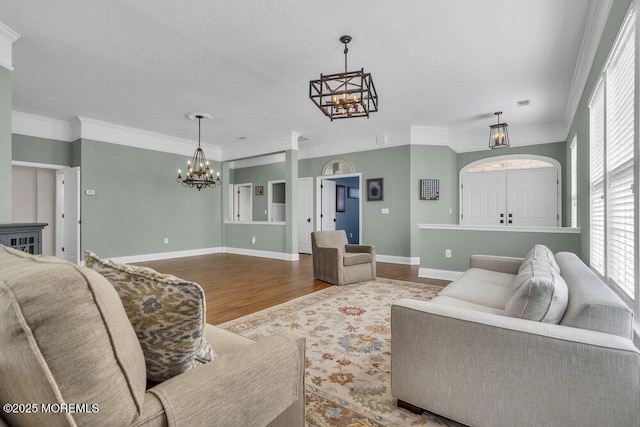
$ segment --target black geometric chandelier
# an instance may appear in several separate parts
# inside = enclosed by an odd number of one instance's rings
[[[507,123],[500,123],[500,116],[503,112],[500,111],[493,113],[498,116],[498,123],[490,126],[490,133],[489,146],[491,149],[495,149],[509,147],[509,140],[508,133],[507,129],[508,125]]]
[[[348,71],[347,65],[348,43],[353,39],[348,35],[340,36],[340,42],[344,43],[345,67],[344,73],[321,75],[319,80],[310,80],[309,97],[322,112],[332,120],[337,119],[361,117],[368,117],[370,113],[378,111],[378,98],[372,78],[370,73],[365,73],[363,68],[358,71]]]
[[[211,119],[211,116],[205,113],[190,113],[186,116],[192,120],[198,120],[198,146],[191,161],[187,161],[186,177],[182,179],[181,170],[178,168],[178,173],[177,182],[182,184],[184,187],[195,188],[199,191],[203,188],[214,187],[221,184],[220,175],[218,171],[215,181],[213,177],[213,172],[201,146],[201,120],[204,118]]]

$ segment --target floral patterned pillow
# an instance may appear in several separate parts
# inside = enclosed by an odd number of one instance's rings
[[[204,328],[206,321],[206,304],[204,292],[198,284],[180,279],[174,276],[161,274],[149,268],[123,264],[107,259],[101,259],[93,252],[85,251],[85,265],[98,272],[111,282],[118,292],[126,312],[140,342],[145,358],[148,379],[155,382],[161,382],[194,368],[199,363],[206,363],[216,358],[213,349],[204,336]]]

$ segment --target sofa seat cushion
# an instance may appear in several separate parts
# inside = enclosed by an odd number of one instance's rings
[[[149,268],[123,264],[107,259],[102,259],[88,250],[85,255],[86,265],[103,275],[116,289],[121,299],[130,321],[137,335],[145,357],[147,376],[150,381],[161,382],[194,368],[199,363],[206,363],[215,358],[215,352],[203,334],[206,321],[206,305],[204,292],[198,284],[180,279],[170,275],[163,275]]]
[[[217,357],[221,357],[229,353],[233,353],[244,347],[254,344],[254,341],[226,330],[217,327],[210,324],[205,324],[205,335],[207,339],[216,350]]]
[[[513,282],[518,288],[505,307],[505,315],[525,319],[549,323],[558,324],[564,315],[568,302],[569,293],[566,282],[548,261],[533,258],[522,268]]]
[[[343,266],[347,266],[370,263],[372,262],[371,254],[367,253],[344,253],[343,260]]]
[[[502,315],[504,314],[504,310],[497,309],[495,308],[473,303],[455,298],[453,298],[446,296],[437,296],[429,301],[432,303],[450,306],[488,313]]]
[[[479,305],[493,308],[499,310],[503,310],[514,292],[511,286],[508,286],[507,282],[513,282],[515,275],[505,273],[493,272],[477,269],[468,269],[463,276],[450,284],[438,294]]]
[[[145,361],[140,345],[116,291],[106,279],[94,271],[53,257],[34,256],[0,245],[0,382],[0,401],[22,403],[83,403],[98,404],[98,412],[58,413],[2,413],[1,417],[10,425],[130,425],[139,415],[143,404],[146,384]]]
[[[514,279],[517,275],[507,273],[499,272],[478,268],[469,268],[464,274],[465,277],[479,282],[489,283],[494,285],[501,286],[507,288],[512,288],[513,286]]]

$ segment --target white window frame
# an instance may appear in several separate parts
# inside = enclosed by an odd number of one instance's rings
[[[571,205],[570,210],[570,225],[573,229],[578,227],[578,203],[577,168],[577,135],[575,135],[570,146],[570,186],[570,201]]]
[[[612,235],[616,236],[610,213],[612,209],[610,187],[614,183],[620,167],[612,164],[614,159],[619,166],[619,159],[615,159],[617,151],[607,144],[616,144],[620,142],[614,138],[608,139],[612,130],[620,124],[611,125],[612,121],[617,119],[615,113],[606,111],[611,101],[606,96],[613,96],[607,90],[607,80],[608,72],[612,66],[612,61],[618,54],[624,37],[627,33],[631,15],[635,13],[635,31],[631,36],[635,43],[633,54],[635,56],[633,78],[635,82],[633,108],[633,159],[632,170],[633,174],[632,189],[638,188],[639,176],[639,131],[640,127],[639,108],[639,98],[640,90],[638,82],[639,71],[640,31],[638,24],[638,11],[640,2],[636,1],[630,7],[602,71],[600,80],[596,85],[589,101],[590,133],[590,155],[591,159],[590,172],[590,226],[591,232],[590,243],[593,247],[594,220],[593,215],[594,192],[601,183],[604,190],[604,238],[603,265],[599,268],[593,265],[594,260],[592,252],[590,261],[595,272],[603,278],[616,293],[632,307],[636,314],[640,316],[640,309],[639,258],[639,224],[640,202],[636,192],[632,191],[633,197],[633,212],[629,212],[633,218],[633,242],[630,246],[633,252],[632,268],[634,272],[632,280],[626,287],[631,289],[634,295],[629,295],[624,289],[611,280],[611,274],[618,275],[620,267],[611,272],[611,256],[619,255],[621,251],[615,248],[611,249],[612,242],[609,234],[614,230]],[[603,91],[604,95],[602,101],[603,118],[602,129],[604,133],[603,141],[604,147],[603,160],[603,173],[594,177],[594,159],[595,153],[593,145],[592,124],[593,119],[592,110],[599,91]],[[602,179],[594,183],[594,179]]]

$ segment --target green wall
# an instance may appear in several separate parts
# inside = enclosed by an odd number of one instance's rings
[[[224,227],[225,241],[225,247],[282,253],[287,252],[287,246],[285,242],[285,226],[281,224],[270,224],[266,223],[262,224],[258,223],[250,224],[244,223],[240,224],[226,223]],[[252,243],[252,237],[255,237],[255,244]]]
[[[254,190],[252,196],[252,201],[253,221],[268,221],[266,212],[268,208],[268,181],[283,180],[286,178],[285,162],[276,163],[250,167],[240,168],[230,170],[230,173],[233,178],[230,182],[235,184],[252,183]],[[255,195],[255,186],[263,186],[263,195]]]
[[[570,160],[569,147],[573,137],[577,136],[578,211],[578,224],[582,230],[581,249],[580,253],[583,260],[588,263],[590,256],[590,218],[589,151],[589,120],[588,101],[599,79],[605,63],[620,28],[632,1],[628,0],[615,0],[613,4],[601,38],[600,43],[575,115],[569,131],[566,147],[566,157]],[[565,212],[570,212],[569,201],[565,201]],[[569,181],[567,173],[565,173],[566,180]]]
[[[89,249],[104,257],[126,256],[216,247],[222,246],[221,196],[222,192],[220,187],[199,190],[182,187],[176,180],[175,171],[185,163],[186,156],[166,153],[83,139],[79,143],[81,163],[81,210],[82,226],[81,243],[82,251]],[[213,170],[220,170],[219,162],[212,162]],[[95,191],[95,196],[88,196],[84,193],[90,189]],[[169,239],[169,244],[162,243],[165,237]]]
[[[12,111],[12,71],[0,65],[0,201],[0,224],[12,223],[12,136],[11,131],[12,125],[11,121]]]
[[[411,257],[418,257],[420,252],[420,236],[417,225],[421,223],[444,224],[456,224],[458,220],[458,210],[459,200],[458,187],[457,154],[450,148],[446,146],[434,146],[412,145],[410,149],[410,180],[409,184],[410,210],[410,216],[409,231],[411,239]],[[420,179],[438,179],[440,189],[439,200],[420,200]]]
[[[377,254],[405,257],[411,257],[410,218],[410,170],[409,166],[410,152],[410,145],[400,146],[332,156],[300,160],[298,164],[299,177],[315,177],[320,176],[324,166],[330,159],[341,158],[349,161],[354,165],[356,173],[362,173],[362,231],[361,240],[363,244],[375,244]],[[383,201],[366,201],[366,179],[383,178]],[[381,208],[389,208],[389,214],[381,214]]]
[[[580,234],[558,233],[540,233],[505,231],[446,230],[430,229],[420,229],[421,250],[420,255],[421,262],[420,267],[440,270],[459,271],[464,271],[468,268],[471,255],[480,254],[503,256],[524,257],[531,248],[537,243],[547,245],[553,252],[566,251],[580,254]],[[452,258],[445,258],[445,249],[452,250]]]
[[[49,164],[67,166],[71,166],[73,162],[72,142],[69,142],[17,134],[12,134],[12,140],[13,160],[37,163]],[[79,167],[79,160],[77,165]]]

